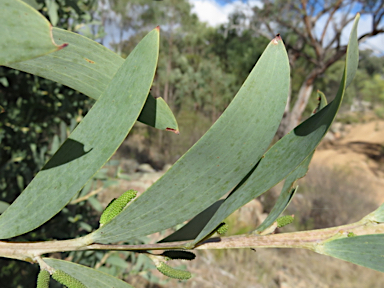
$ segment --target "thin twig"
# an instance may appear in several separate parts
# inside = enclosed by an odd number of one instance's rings
[[[84,201],[93,196],[101,192],[101,191],[105,188],[101,187],[97,189],[92,191],[86,195],[82,197],[76,199],[70,202],[69,204],[76,204],[80,202]]]

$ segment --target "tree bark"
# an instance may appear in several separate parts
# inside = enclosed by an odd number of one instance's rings
[[[315,79],[320,74],[314,71],[308,75],[302,84],[298,94],[298,97],[293,108],[291,112],[287,112],[284,123],[282,128],[280,129],[283,135],[279,135],[279,138],[286,134],[294,128],[299,124],[301,120],[301,116],[304,111],[306,107],[310,97],[313,90],[313,84]]]

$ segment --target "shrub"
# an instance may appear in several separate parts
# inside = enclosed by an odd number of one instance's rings
[[[72,239],[24,243],[0,241],[0,256],[39,264],[41,270],[47,270],[58,282],[75,287],[132,287],[126,283],[100,271],[65,260],[43,257],[50,253],[100,250],[137,251],[151,259],[159,271],[172,278],[186,279],[193,275],[188,272],[171,267],[173,259],[193,260],[194,253],[185,250],[206,249],[271,247],[303,248],[383,271],[382,245],[384,228],[384,206],[355,223],[329,229],[280,234],[272,234],[282,223],[278,220],[296,192],[295,181],[305,175],[314,150],[331,125],[341,104],[346,88],[351,82],[356,72],[358,60],[357,33],[357,15],[351,34],[343,76],[335,100],[326,106],[324,94],[319,92],[319,104],[313,115],[269,148],[283,115],[289,88],[289,61],[281,38],[278,34],[269,44],[228,108],[202,138],[169,169],[167,173],[138,198],[123,206],[108,210],[108,218],[98,229],[84,236]],[[71,87],[97,100],[88,113],[22,193],[0,216],[0,239],[8,239],[29,232],[45,223],[62,209],[111,157],[130,131],[136,120],[159,129],[179,132],[173,115],[164,101],[148,96],[155,73],[159,46],[159,27],[148,33],[125,60],[92,41],[70,32],[54,28],[53,33],[49,23],[29,6],[18,0],[0,0],[3,5],[0,17],[7,28],[0,30],[0,37],[7,46],[0,46],[0,64],[39,75]],[[229,237],[215,236],[227,216],[251,200],[267,191],[282,179],[286,179],[279,198],[266,220],[251,234]],[[187,224],[157,243],[151,244],[125,245],[129,241],[170,228],[191,219]],[[52,42],[53,38],[60,42],[59,46]],[[161,253],[155,250],[172,250]]]

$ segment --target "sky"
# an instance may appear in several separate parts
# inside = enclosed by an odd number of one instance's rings
[[[193,6],[192,11],[197,14],[200,20],[208,23],[208,25],[215,27],[228,21],[228,16],[237,9],[240,9],[249,14],[249,9],[244,1],[238,0],[188,0]],[[377,36],[369,38],[366,42],[360,44],[360,48],[364,49],[368,48],[373,50],[376,54],[384,55],[384,34],[382,34]],[[358,30],[358,36],[368,31],[372,22],[371,17],[363,16],[360,20]],[[342,36],[343,42],[342,44],[347,44],[349,35],[352,25],[349,25],[343,32]],[[249,1],[252,6],[257,5],[261,7],[259,0],[251,0]],[[320,19],[319,24],[320,28],[322,19]]]

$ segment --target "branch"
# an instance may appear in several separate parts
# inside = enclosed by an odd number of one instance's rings
[[[316,40],[312,33],[313,29],[312,22],[310,18],[307,14],[306,12],[307,8],[306,3],[307,5],[307,0],[301,0],[301,1],[303,8],[305,14],[303,16],[303,20],[305,27],[306,32],[309,38],[311,43],[314,48],[318,59],[320,59],[321,53],[321,47],[317,44],[319,44]]]
[[[330,228],[298,232],[275,234],[263,236],[259,235],[244,235],[219,238],[211,238],[193,246],[191,241],[185,241],[137,245],[96,244],[92,244],[92,234],[80,238],[60,241],[51,241],[28,243],[19,243],[0,241],[0,257],[3,257],[27,261],[36,263],[41,255],[49,253],[88,250],[130,251],[142,252],[150,250],[193,249],[202,249],[257,248],[304,248],[318,252],[322,244],[326,241],[334,238],[347,237],[348,233],[352,232],[356,235],[367,235],[384,233],[384,223],[378,223],[369,219],[368,216],[358,222],[346,225]]]
[[[86,200],[91,197],[97,194],[103,190],[105,188],[101,187],[97,189],[92,191],[86,195],[84,196],[74,200],[69,203],[69,204],[73,205]]]
[[[363,39],[369,37],[374,36],[381,33],[384,33],[384,29],[378,29],[380,30],[371,31],[373,32],[366,33],[360,36],[358,39],[359,42],[363,41]]]
[[[321,13],[322,12],[327,10],[328,12],[333,6],[333,10],[329,13],[329,16],[324,27],[320,40],[320,44],[322,45],[326,32],[335,12],[339,9],[342,1],[340,0],[339,1],[335,3],[335,4],[328,7],[329,8],[325,8],[317,15],[318,17]],[[318,20],[318,19],[319,18],[315,19]]]

